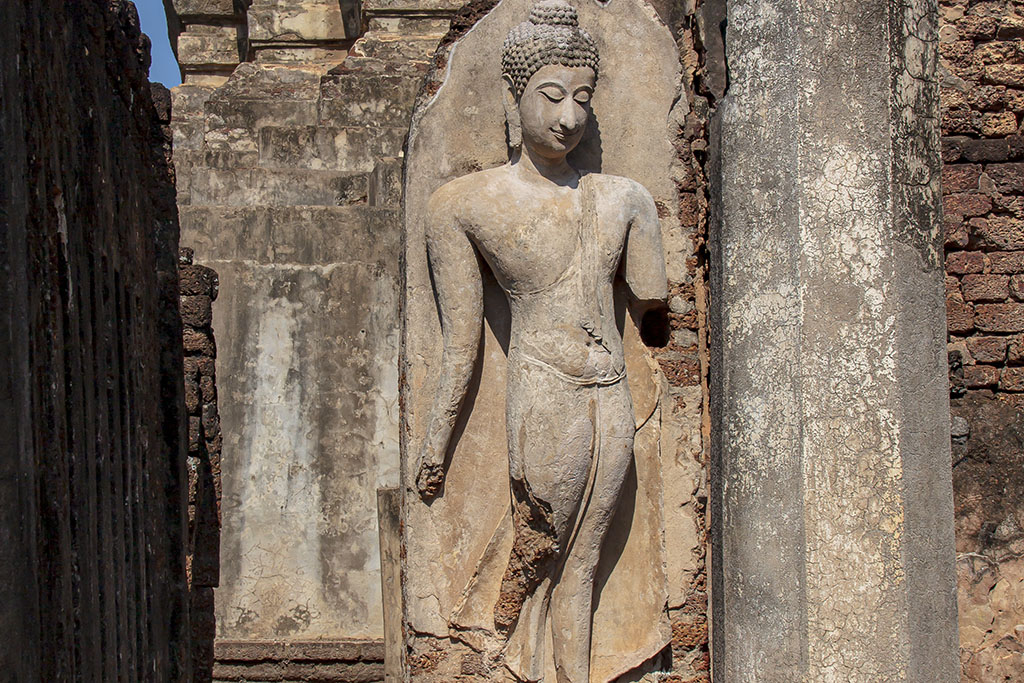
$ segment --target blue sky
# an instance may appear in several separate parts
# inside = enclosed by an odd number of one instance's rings
[[[138,11],[142,30],[149,36],[152,42],[152,62],[149,76],[151,81],[160,82],[169,88],[180,84],[181,80],[178,66],[171,50],[167,31],[165,14],[162,0],[134,0]]]

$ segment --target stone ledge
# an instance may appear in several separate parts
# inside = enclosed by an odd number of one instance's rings
[[[294,681],[316,681],[324,683],[377,683],[384,680],[383,642],[378,640],[314,641],[217,641],[214,646],[215,663],[213,673],[213,681],[271,681],[283,683]]]
[[[362,11],[366,14],[394,14],[406,12],[421,14],[432,14],[436,15],[447,14],[452,14],[460,9],[464,4],[463,0],[364,0],[362,4]]]
[[[383,662],[384,654],[383,640],[371,639],[340,639],[334,640],[291,641],[237,640],[219,640],[215,642],[214,651],[217,662],[291,661],[296,662]]]

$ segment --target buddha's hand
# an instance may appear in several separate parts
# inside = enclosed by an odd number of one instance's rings
[[[445,474],[443,460],[436,458],[434,454],[425,452],[420,459],[416,483],[417,491],[423,500],[428,501],[434,498],[438,493],[443,485]]]

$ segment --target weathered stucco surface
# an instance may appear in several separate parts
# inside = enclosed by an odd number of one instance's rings
[[[173,123],[178,196],[184,231],[200,262],[218,269],[221,291],[212,311],[218,334],[217,374],[223,444],[223,525],[219,586],[215,596],[218,638],[214,680],[277,680],[314,675],[333,680],[369,681],[382,674],[382,607],[376,489],[398,484],[397,370],[400,159],[413,103],[430,51],[447,28],[448,5],[365,1],[361,8],[367,33],[357,42],[347,23],[353,4],[330,2],[254,2],[247,8],[218,0],[174,0],[178,53],[187,81],[175,90]]]
[[[379,637],[382,633],[375,489],[397,483],[397,377],[398,237],[393,179],[395,164],[382,158],[400,153],[403,121],[377,115],[396,95],[392,87],[411,101],[413,76],[332,74],[319,67],[262,66],[245,64],[219,89],[184,85],[175,94],[182,227],[201,261],[218,270],[221,290],[213,311],[219,333],[218,370],[223,430],[223,529],[220,585],[216,593],[218,637],[232,639]],[[362,107],[349,107],[348,98],[359,97]]]
[[[779,2],[731,2],[725,39],[730,89],[720,105],[719,230],[713,245],[712,333],[714,469],[714,669],[727,680],[948,681],[956,678],[951,493],[947,446],[948,410],[945,387],[938,187],[935,7],[927,2],[899,5],[882,2],[822,6]]]

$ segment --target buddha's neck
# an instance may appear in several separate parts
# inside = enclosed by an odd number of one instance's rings
[[[518,172],[529,175],[536,174],[558,185],[567,186],[574,186],[579,177],[578,172],[568,164],[565,155],[553,160],[533,153],[524,144],[512,155],[511,164]]]

